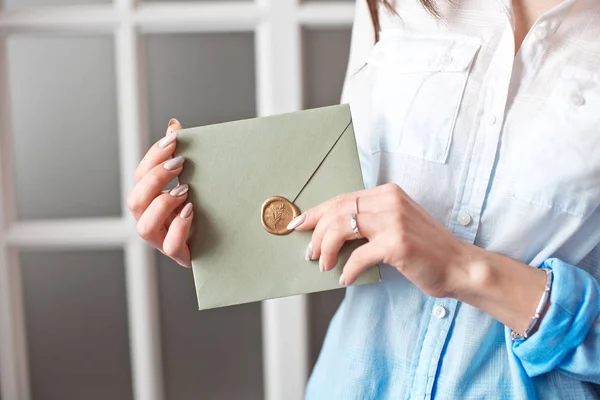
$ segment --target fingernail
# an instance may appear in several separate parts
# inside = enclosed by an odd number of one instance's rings
[[[295,229],[299,226],[305,221],[306,217],[306,215],[305,214],[301,214],[301,215],[293,219],[287,226],[287,230],[291,230]]]
[[[322,257],[320,258],[319,259],[319,268],[321,272],[324,272],[324,262]]]
[[[185,219],[189,217],[192,213],[192,203],[189,203],[185,205],[180,214],[181,219]]]
[[[305,259],[307,262],[312,260],[312,256],[313,248],[312,242],[309,242],[308,246],[305,253]]]
[[[168,124],[168,126],[170,126],[174,124],[178,124],[181,125],[177,119],[173,118],[171,119],[170,120]]]
[[[343,274],[341,275],[340,276],[339,281],[339,285],[344,286],[346,285],[345,280],[345,278]]]
[[[169,160],[164,164],[164,168],[168,170],[174,170],[178,168],[183,164],[185,160],[183,156],[178,156]]]
[[[186,184],[182,184],[184,185],[180,185],[174,188],[170,191],[170,195],[174,196],[175,197],[179,197],[183,195],[188,192],[189,186]]]
[[[171,133],[162,139],[159,143],[159,147],[161,148],[165,148],[174,142],[177,138],[177,134],[175,133]]]

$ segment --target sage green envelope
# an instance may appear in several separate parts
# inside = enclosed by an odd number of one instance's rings
[[[338,264],[333,271],[321,273],[317,261],[305,262],[305,252],[313,232],[292,232],[286,235],[273,235],[265,230],[261,222],[261,205],[271,196],[282,196],[295,204],[302,212],[339,194],[364,189],[349,105],[340,105],[292,113],[181,130],[178,134],[177,154],[187,158],[178,182],[190,185],[189,198],[194,207],[194,217],[190,241],[194,277],[200,309],[205,309],[340,288],[338,282],[342,269],[352,250],[365,241],[348,241],[341,250]],[[362,274],[355,284],[380,282],[379,267],[373,266]],[[349,211],[348,218],[349,230],[351,216]]]

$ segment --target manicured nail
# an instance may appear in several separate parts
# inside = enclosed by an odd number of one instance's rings
[[[159,142],[159,148],[165,148],[177,140],[177,134],[175,133],[170,133]]]
[[[190,187],[186,184],[182,184],[184,185],[180,185],[174,188],[170,191],[170,195],[174,196],[175,197],[179,197],[183,195],[188,192],[189,188]]]
[[[324,272],[325,268],[324,270],[324,262],[322,257],[320,258],[319,259],[319,268],[321,272]]]
[[[306,216],[305,214],[301,214],[301,215],[295,218],[287,225],[287,229],[290,230],[294,230],[304,222],[306,218]]]
[[[173,118],[171,119],[170,120],[168,124],[168,126],[170,126],[174,124],[178,124],[181,125],[177,119]]]
[[[189,203],[185,205],[180,214],[181,219],[185,219],[189,217],[192,213],[193,208],[191,203]]]
[[[174,170],[182,166],[185,160],[183,156],[178,156],[169,160],[164,164],[164,168],[168,170]]]
[[[306,250],[305,255],[305,259],[307,262],[312,260],[312,255],[313,249],[312,242],[309,242],[309,243]]]
[[[345,278],[343,274],[341,275],[340,276],[339,281],[339,285],[344,286],[346,285],[345,280]]]

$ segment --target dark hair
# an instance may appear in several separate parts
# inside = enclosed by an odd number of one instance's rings
[[[367,2],[375,32],[374,31],[376,43],[379,39],[380,23],[378,9],[379,3],[381,3],[389,10],[395,14],[394,6],[395,0],[389,1],[391,0],[366,0]],[[431,14],[435,17],[439,17],[439,13],[436,7],[435,0],[419,0],[423,7]]]

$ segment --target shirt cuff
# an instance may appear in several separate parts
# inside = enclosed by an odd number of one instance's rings
[[[514,353],[520,360],[528,376],[533,377],[549,372],[559,366],[566,356],[579,346],[584,340],[600,312],[600,285],[588,272],[557,259],[553,258],[545,261],[539,268],[550,268],[553,272],[553,283],[550,295],[550,305],[537,330],[533,335],[524,340],[513,341],[512,347]]]

